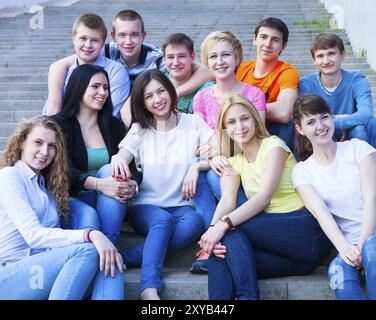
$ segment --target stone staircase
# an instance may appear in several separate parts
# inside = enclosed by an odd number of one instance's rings
[[[72,53],[71,28],[76,17],[87,12],[94,12],[102,16],[110,29],[112,17],[121,9],[134,9],[144,17],[147,34],[146,42],[160,46],[170,33],[183,32],[191,36],[195,42],[197,57],[199,61],[199,46],[206,35],[213,30],[230,30],[237,34],[244,46],[245,59],[255,59],[255,53],[251,45],[251,37],[257,21],[270,16],[278,17],[286,22],[290,30],[290,37],[288,46],[281,58],[296,66],[302,76],[314,72],[309,50],[312,40],[321,31],[332,31],[327,28],[330,17],[318,0],[227,0],[208,0],[204,2],[200,0],[157,0],[130,0],[125,2],[120,0],[105,1],[99,0],[82,0],[69,7],[62,8],[47,4],[43,9],[44,28],[40,30],[32,30],[28,24],[34,14],[23,14],[16,17],[5,17],[0,9],[0,100],[0,151],[4,148],[7,139],[20,119],[41,113],[47,94],[47,75],[49,63]],[[207,300],[207,277],[203,275],[191,275],[188,271],[197,249],[196,244],[192,245],[178,253],[167,257],[164,275],[165,287],[160,295],[164,299],[182,299]],[[325,267],[321,267],[310,276],[260,280],[261,298],[266,299],[333,299],[334,296],[329,287]],[[376,102],[376,73],[367,66],[365,58],[355,57],[344,31],[336,32],[344,39],[348,56],[342,67],[349,70],[358,70],[367,76],[371,84],[373,98]],[[130,269],[124,274],[126,293],[126,299],[138,299],[139,269]],[[143,240],[125,225],[122,238],[121,248],[129,247]]]

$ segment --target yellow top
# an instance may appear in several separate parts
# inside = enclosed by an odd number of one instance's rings
[[[273,194],[269,205],[263,210],[268,213],[284,213],[294,211],[302,208],[303,204],[293,187],[291,177],[292,171],[296,163],[296,161],[291,151],[280,138],[276,136],[264,138],[257,154],[256,159],[253,163],[249,163],[243,154],[237,154],[229,159],[230,163],[236,172],[238,172],[241,177],[241,181],[246,195],[248,199],[255,195],[259,192],[263,177],[263,173],[265,168],[267,155],[270,150],[274,148],[279,147],[288,152],[289,155],[285,162],[279,183]]]

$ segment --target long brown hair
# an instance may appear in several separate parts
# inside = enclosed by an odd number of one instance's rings
[[[153,114],[146,109],[145,103],[144,92],[147,85],[153,80],[159,81],[167,91],[171,99],[171,109],[170,113],[176,113],[175,108],[178,100],[175,88],[171,82],[164,74],[164,73],[157,69],[153,69],[142,72],[136,79],[132,87],[131,97],[131,107],[132,123],[138,123],[142,129],[147,129],[155,126],[153,119]]]
[[[245,107],[250,113],[255,123],[255,135],[258,139],[262,139],[270,136],[258,112],[255,107],[248,99],[244,97],[239,94],[235,94],[227,97],[225,100],[221,109],[221,113],[220,118],[217,125],[218,133],[219,144],[221,149],[221,154],[227,157],[231,157],[235,154],[242,152],[240,151],[241,146],[237,146],[232,139],[228,136],[226,128],[224,122],[224,118],[226,113],[230,107],[236,104],[239,104]]]
[[[293,111],[293,116],[294,122],[296,126],[301,126],[301,122],[304,115],[305,116],[320,114],[328,114],[333,115],[328,105],[325,100],[321,97],[316,95],[307,94],[299,97],[294,104]],[[300,160],[304,161],[305,160],[312,155],[313,151],[312,144],[306,136],[302,135],[295,129],[295,147],[298,151]]]
[[[69,169],[64,138],[61,130],[58,124],[49,117],[45,116],[36,116],[22,121],[18,126],[13,134],[9,139],[0,162],[0,168],[14,165],[17,161],[21,159],[22,146],[32,129],[39,126],[54,131],[56,136],[56,154],[50,165],[41,171],[46,183],[47,190],[55,197],[59,213],[67,218],[69,210],[68,202],[69,200]]]

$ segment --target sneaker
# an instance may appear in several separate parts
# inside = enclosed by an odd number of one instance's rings
[[[196,259],[193,263],[191,267],[190,272],[196,274],[207,274],[208,270],[208,262],[209,254],[208,254],[202,249],[200,249],[196,254]]]

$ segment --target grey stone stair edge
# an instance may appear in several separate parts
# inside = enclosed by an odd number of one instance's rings
[[[320,267],[309,275],[301,276],[295,276],[267,279],[259,279],[258,284],[260,291],[260,298],[263,300],[335,300],[334,293],[330,287],[326,274],[326,268]],[[160,294],[161,298],[167,300],[208,300],[208,282],[207,275],[194,275],[180,269],[169,269],[164,269],[162,278],[164,282],[164,286]],[[132,269],[125,270],[123,275],[125,295],[125,300],[139,300],[140,269]]]

